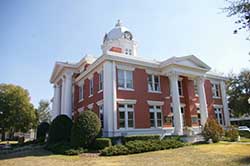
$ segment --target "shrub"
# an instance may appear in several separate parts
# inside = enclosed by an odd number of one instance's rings
[[[229,140],[229,141],[233,142],[238,140],[239,133],[238,130],[237,131],[234,127],[230,127],[227,131],[226,129],[225,135]]]
[[[71,145],[74,147],[88,147],[95,139],[99,132],[101,127],[101,123],[99,119],[95,113],[89,110],[87,111],[85,111],[79,115],[78,119],[74,122],[72,129],[71,136]]]
[[[49,131],[48,143],[51,144],[57,143],[60,142],[69,142],[70,138],[70,136],[72,125],[72,121],[68,116],[64,115],[58,115],[52,122]]]
[[[46,148],[44,149],[46,149],[53,152],[53,153],[58,154],[65,154],[65,151],[69,150],[70,148],[71,150],[71,147],[69,143],[70,142],[61,141],[63,142],[60,142],[52,144],[48,144]]]
[[[37,130],[37,138],[36,138],[38,142],[45,142],[46,136],[46,135],[49,131],[49,123],[45,122],[43,122],[39,124]]]
[[[93,148],[97,150],[101,150],[107,147],[108,147],[112,146],[111,139],[109,138],[96,138],[95,142],[94,140],[94,144]]]
[[[64,152],[65,155],[79,155],[79,154],[87,152],[87,149],[79,148],[75,149],[69,149]]]
[[[217,142],[220,141],[224,132],[223,128],[219,125],[217,121],[213,119],[208,119],[206,123],[204,128],[202,132],[202,134],[206,140],[207,142],[210,139],[212,139],[213,142]]]
[[[250,132],[248,131],[239,131],[239,135],[242,137],[250,138]]]
[[[132,136],[127,136],[123,138],[123,143],[130,142],[128,141],[143,140],[160,140],[160,135],[130,135]]]
[[[107,147],[101,151],[101,155],[104,156],[111,156],[120,155],[124,155],[129,154],[128,148],[126,146],[122,145],[113,145],[115,146]]]
[[[118,155],[122,155],[129,154],[146,152],[153,151],[168,149],[181,147],[185,145],[181,142],[173,139],[167,139],[165,140],[142,140],[130,141],[128,142],[124,145],[117,145],[106,148],[105,149],[101,151],[101,155],[106,156]]]

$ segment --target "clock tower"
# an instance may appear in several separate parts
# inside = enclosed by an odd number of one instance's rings
[[[109,32],[105,34],[101,48],[102,48],[103,54],[107,54],[108,52],[109,51],[118,53],[126,55],[137,56],[137,43],[138,42],[134,41],[133,36],[129,29],[123,26],[120,20],[118,20],[114,28]]]

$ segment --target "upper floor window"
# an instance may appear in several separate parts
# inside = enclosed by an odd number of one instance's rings
[[[103,72],[102,70],[99,74],[99,91],[102,90],[103,90]]]
[[[156,127],[154,128],[161,127],[162,127],[162,115],[161,106],[151,105],[150,107],[149,105],[150,120],[150,127]]]
[[[183,96],[183,85],[181,80],[178,80],[178,91],[180,96]]]
[[[134,128],[134,105],[132,104],[120,104],[118,105],[119,117],[119,122],[120,128]]]
[[[213,97],[220,97],[219,88],[219,84],[213,83],[212,85],[212,89]]]
[[[151,91],[160,91],[160,80],[159,76],[153,75],[148,75],[148,90]]]
[[[82,86],[79,86],[79,100],[83,100],[84,94],[84,85],[80,85]]]
[[[132,50],[127,48],[125,50],[125,54],[128,55],[132,55]]]
[[[94,94],[93,93],[94,83],[93,78],[91,78],[89,83],[90,85],[89,86],[90,96]]]
[[[133,75],[132,71],[118,69],[118,87],[120,88],[133,89]]]

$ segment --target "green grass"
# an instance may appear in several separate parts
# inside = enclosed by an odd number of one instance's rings
[[[214,165],[225,166],[248,165],[250,162],[250,145],[235,143],[219,143],[215,144],[208,144],[187,146],[182,148],[152,152],[131,155],[110,157],[88,156],[84,155],[76,156],[72,156],[54,155],[47,151],[43,150],[38,150],[30,152],[26,152],[15,154],[7,155],[0,157],[0,166],[15,166],[19,165],[26,166],[34,165],[39,166],[60,166],[64,165],[71,166],[81,166],[85,165],[92,166],[127,166],[125,165],[134,166],[144,166],[151,165],[155,166],[159,165],[176,166],[176,165],[181,166],[216,166]]]
[[[250,138],[241,137],[240,140],[240,142],[249,142],[250,144]]]

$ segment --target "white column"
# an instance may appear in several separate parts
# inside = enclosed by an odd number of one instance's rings
[[[62,77],[61,90],[61,105],[60,114],[64,114],[65,99],[65,79],[66,78]]]
[[[50,112],[51,117],[52,121],[57,115],[56,114],[55,105],[56,105],[55,101],[56,87],[54,84],[53,89],[54,87],[54,92],[52,100],[52,112]]]
[[[59,85],[55,85],[55,91],[53,100],[54,110],[54,118],[60,114],[60,86]]]
[[[66,115],[70,118],[72,118],[72,77],[73,73],[71,72],[69,72],[65,74],[65,99],[64,97],[65,102],[64,113]]]
[[[171,92],[172,100],[172,104],[174,119],[174,134],[177,135],[183,135],[183,125],[182,121],[183,121],[181,112],[180,103],[180,99],[178,87],[178,78],[179,76],[175,73],[171,73],[169,76]]]
[[[104,136],[113,136],[115,131],[117,128],[117,121],[116,94],[116,71],[115,64],[114,62],[106,61],[103,66],[104,80],[103,96],[104,106]]]
[[[224,81],[221,81],[220,84],[221,94],[223,105],[223,109],[225,121],[225,126],[228,126],[226,127],[230,126],[230,120],[228,106],[226,91],[226,86]]]
[[[205,81],[203,77],[199,77],[197,80],[198,86],[198,91],[200,106],[200,111],[201,121],[201,125],[204,126],[207,120],[208,116],[207,106],[206,97],[205,91],[204,84]]]

